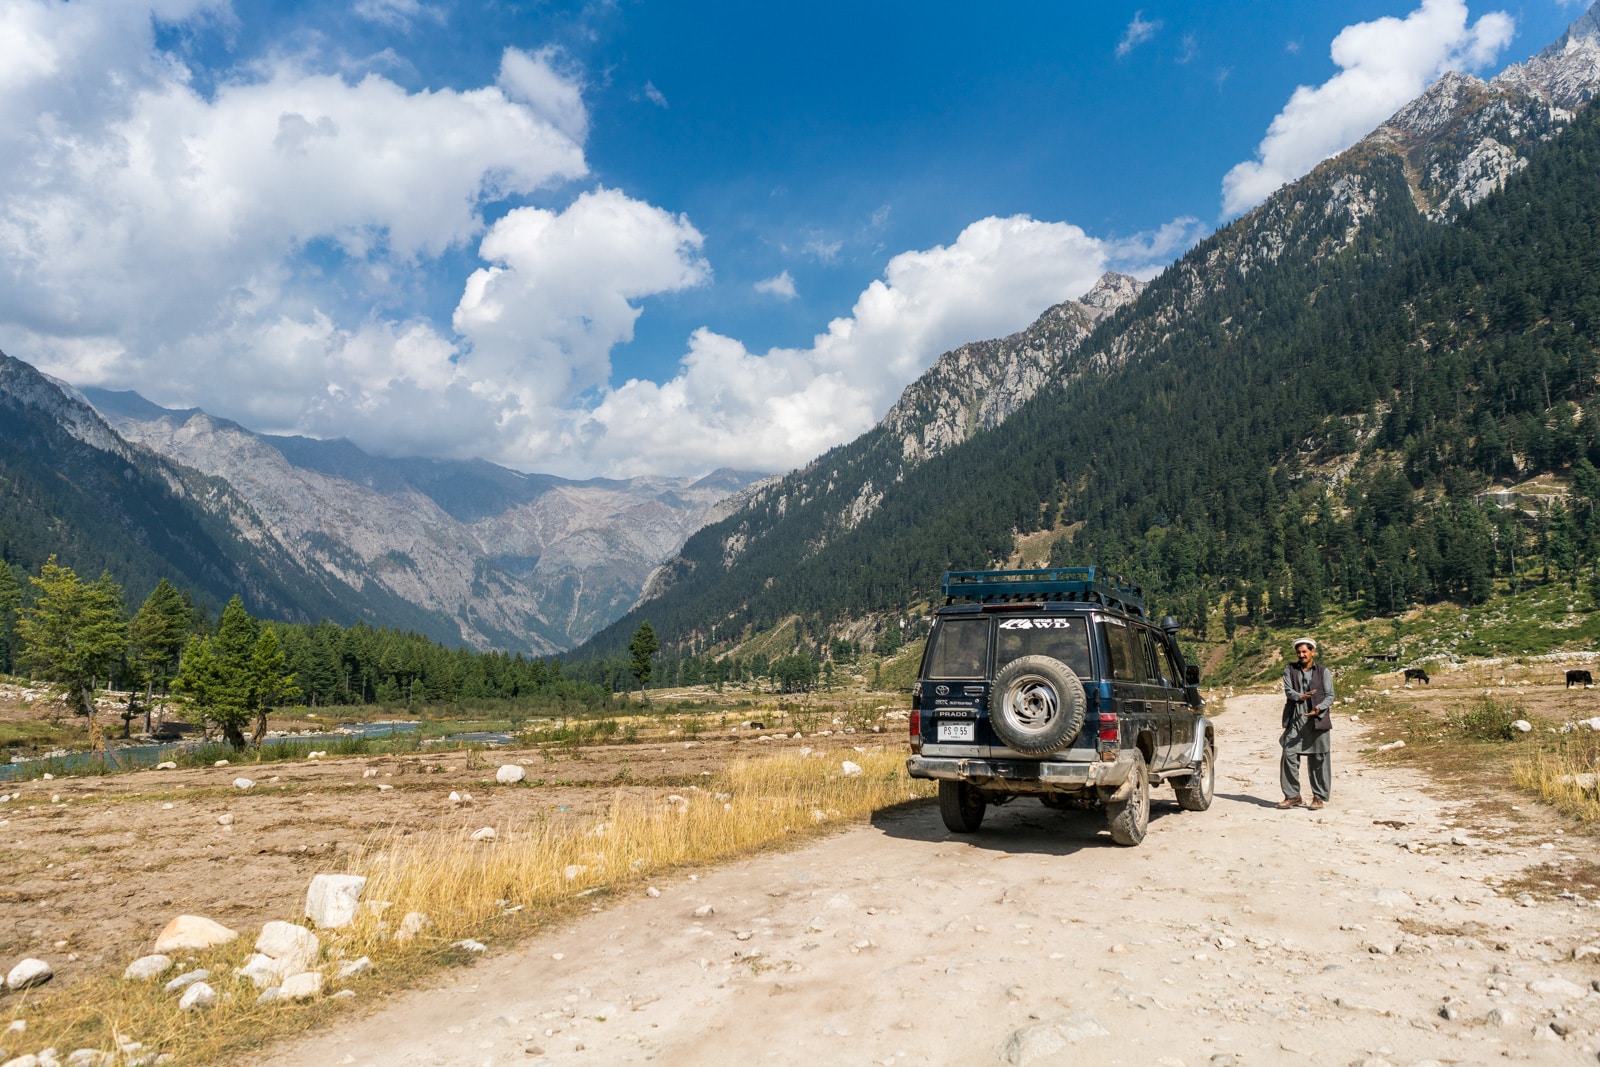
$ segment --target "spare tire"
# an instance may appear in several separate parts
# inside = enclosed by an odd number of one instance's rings
[[[991,690],[990,725],[996,736],[1015,752],[1030,756],[1045,756],[1064,748],[1076,738],[1084,723],[1086,700],[1083,684],[1068,666],[1050,656],[1031,655],[1014,659],[997,673]]]

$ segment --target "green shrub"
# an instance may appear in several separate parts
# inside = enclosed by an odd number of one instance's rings
[[[1511,741],[1518,739],[1519,733],[1512,724],[1517,720],[1526,718],[1525,709],[1519,702],[1499,699],[1492,695],[1484,695],[1475,698],[1463,707],[1457,708],[1447,716],[1447,723],[1453,732],[1465,739],[1483,741]]]

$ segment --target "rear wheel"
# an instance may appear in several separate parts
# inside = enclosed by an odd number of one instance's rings
[[[1130,776],[1131,787],[1125,799],[1106,802],[1107,823],[1111,836],[1117,844],[1125,846],[1137,846],[1143,839],[1148,828],[1150,801],[1150,784],[1148,768],[1141,752],[1135,751]]]
[[[1205,748],[1201,761],[1194,773],[1186,778],[1174,780],[1173,784],[1178,804],[1183,810],[1199,812],[1209,809],[1214,796],[1215,780],[1215,754],[1213,746],[1208,744]]]
[[[944,823],[952,833],[971,833],[978,830],[983,819],[987,804],[980,792],[967,783],[954,781],[939,781],[939,810]]]

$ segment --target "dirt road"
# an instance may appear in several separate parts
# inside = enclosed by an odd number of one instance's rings
[[[1161,789],[1148,838],[1135,850],[1114,847],[1093,814],[1054,812],[1028,801],[993,810],[977,836],[947,834],[933,806],[918,806],[806,848],[659,885],[660,895],[620,901],[567,928],[495,954],[437,987],[397,997],[343,1028],[275,1051],[269,1065],[689,1064],[1103,1064],[1182,1065],[1499,1063],[1594,1064],[1600,1041],[1600,910],[1592,884],[1566,899],[1495,891],[1544,863],[1582,868],[1594,858],[1534,811],[1444,795],[1406,769],[1362,763],[1360,726],[1341,721],[1335,733],[1335,798],[1326,811],[1277,811],[1276,698],[1235,697],[1218,721],[1220,767],[1216,802],[1208,813],[1182,813]]]

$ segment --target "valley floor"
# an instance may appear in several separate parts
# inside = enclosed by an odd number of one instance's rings
[[[947,834],[932,804],[909,805],[812,846],[658,882],[659,897],[639,893],[418,990],[391,998],[335,1030],[301,1039],[259,1060],[266,1065],[694,1064],[757,1063],[1237,1065],[1487,1063],[1593,1064],[1600,1044],[1600,906],[1593,906],[1593,839],[1534,804],[1428,782],[1412,767],[1363,760],[1365,725],[1338,717],[1333,805],[1323,811],[1277,810],[1277,697],[1234,696],[1217,720],[1220,768],[1216,801],[1208,813],[1181,813],[1161,789],[1149,837],[1135,850],[1112,846],[1097,814],[1053,812],[1027,800],[993,810],[978,835]]]

